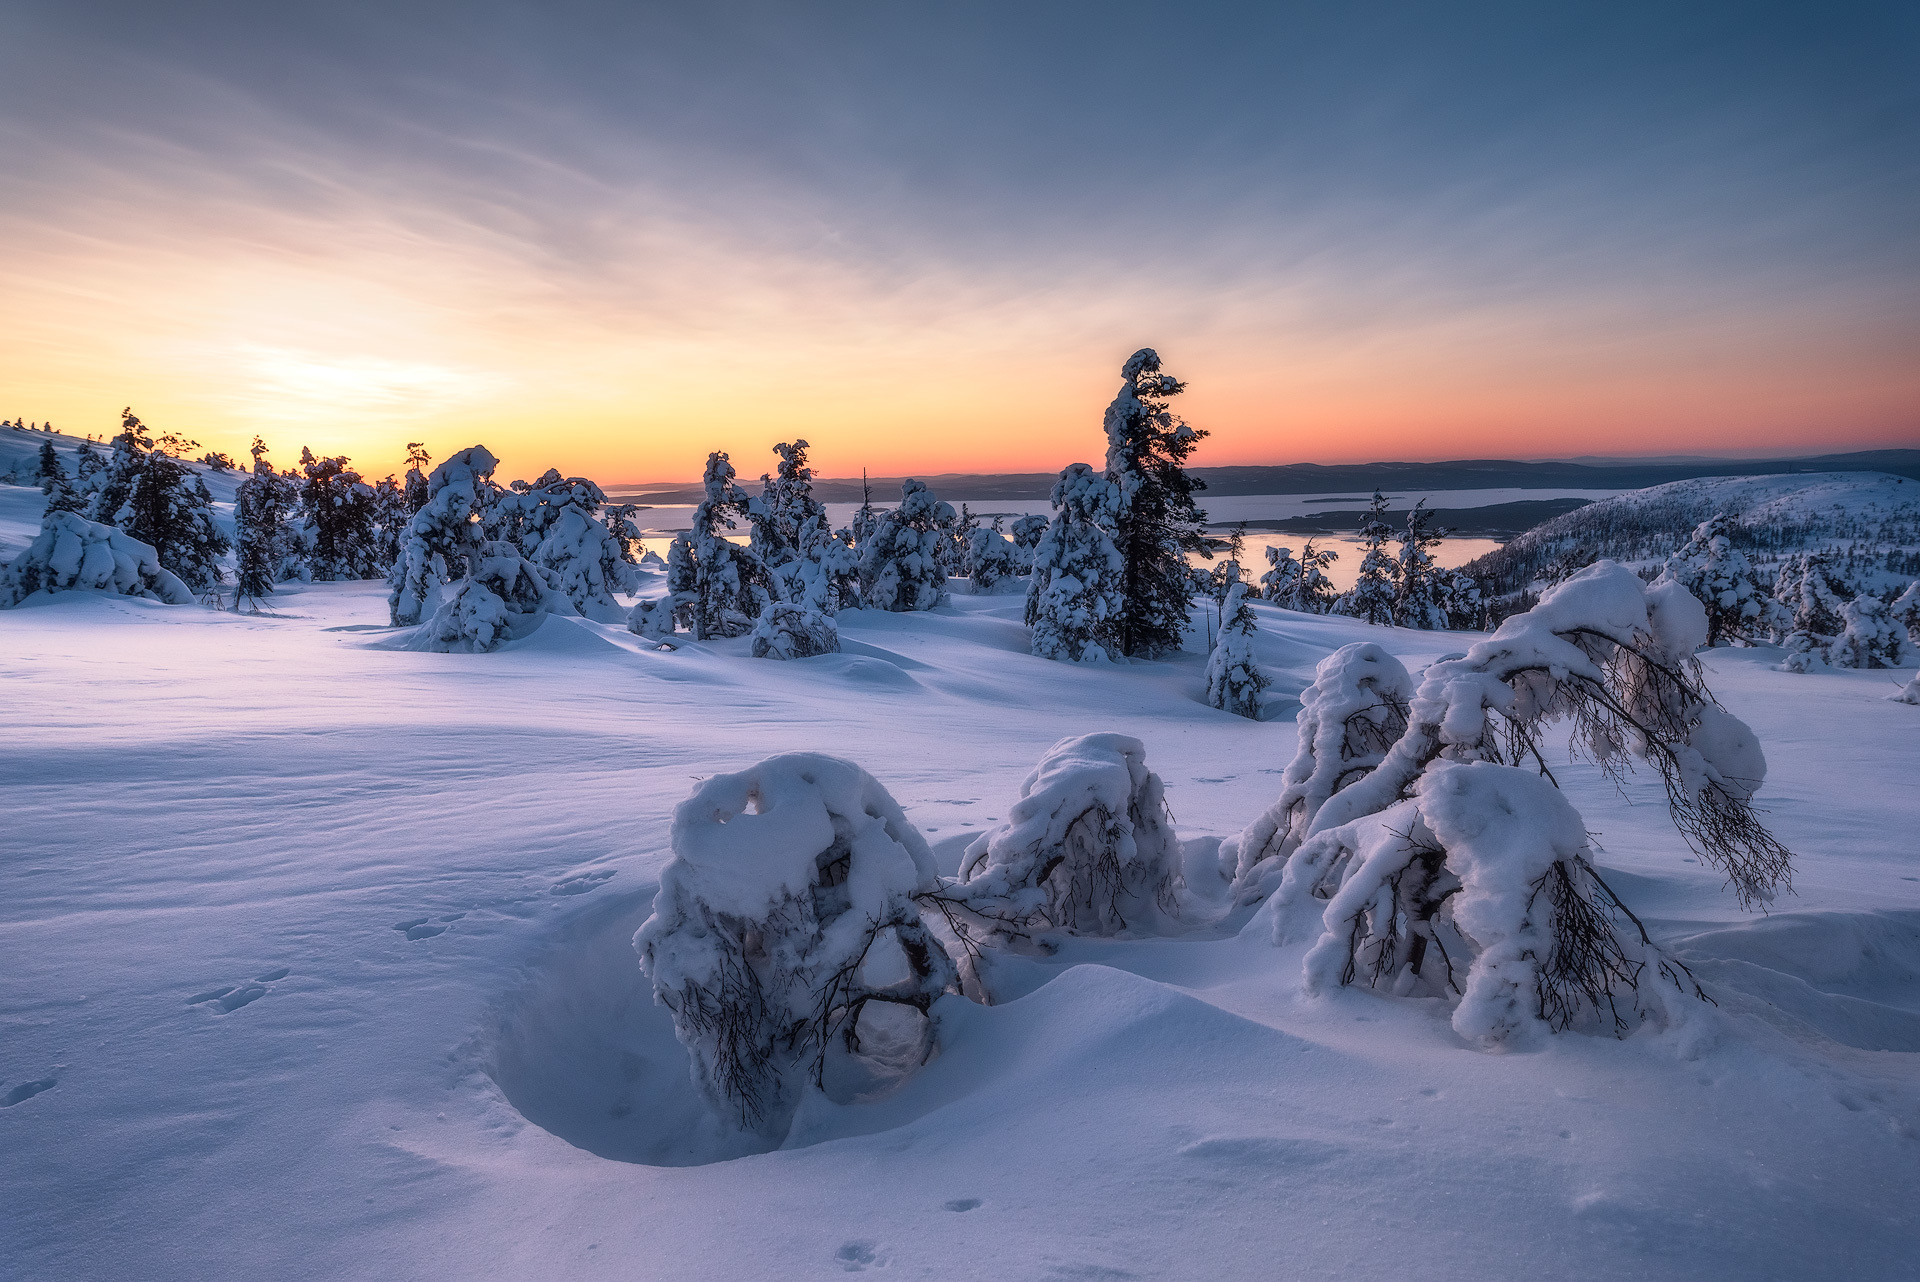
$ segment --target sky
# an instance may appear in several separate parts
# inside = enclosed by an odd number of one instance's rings
[[[1100,417],[1131,351],[1151,345],[1189,386],[1178,407],[1209,434],[1196,464],[1693,453],[1794,454],[1920,444],[1920,8],[1910,4],[869,4],[104,4],[0,3],[0,411],[82,434],[112,433],[126,404],[151,425],[239,455],[257,432],[288,465],[304,444],[383,474],[419,439],[438,457],[480,441],[503,459],[502,479],[557,468],[613,482],[696,477],[709,449],[727,449],[745,476],[770,468],[772,442],[805,437],[823,474],[1048,470],[1101,456]]]

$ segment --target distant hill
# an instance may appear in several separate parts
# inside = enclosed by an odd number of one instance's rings
[[[1355,493],[1516,488],[1557,489],[1639,489],[1691,478],[1875,471],[1920,481],[1920,449],[1894,449],[1782,459],[1597,460],[1590,462],[1527,462],[1512,460],[1462,460],[1438,462],[1384,462],[1344,465],[1298,464],[1191,469],[1213,496]],[[1002,499],[1044,499],[1056,478],[1054,473],[1018,474],[924,474],[920,476],[943,500],[978,502]],[[699,485],[638,484],[608,487],[609,493],[643,498],[652,503],[695,503],[702,497]],[[819,478],[814,483],[816,496],[827,502],[860,502],[863,483],[857,478]],[[901,477],[875,477],[870,480],[875,504],[889,507],[899,500]]]
[[[1695,526],[1715,515],[1726,514],[1738,520],[1738,541],[1759,569],[1801,551],[1833,548],[1844,558],[1853,576],[1864,582],[1920,576],[1920,479],[1880,472],[1831,472],[1808,474],[1696,478],[1641,489],[1589,503],[1534,527],[1464,568],[1488,581],[1496,595],[1514,594],[1602,558],[1640,564],[1662,561],[1681,546]]]

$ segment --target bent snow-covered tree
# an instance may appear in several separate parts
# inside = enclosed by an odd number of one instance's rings
[[[1667,1025],[1685,1014],[1680,1000],[1705,997],[1683,965],[1663,955],[1594,870],[1581,817],[1548,779],[1532,771],[1485,761],[1437,762],[1417,779],[1410,797],[1378,813],[1317,833],[1294,853],[1268,911],[1276,943],[1318,934],[1304,961],[1305,989],[1311,993],[1354,984],[1405,996],[1457,999],[1451,1022],[1459,1035],[1488,1049],[1523,1046],[1549,1031],[1624,1032],[1648,1020]]]
[[[538,505],[538,516],[530,523],[540,532],[526,558],[547,571],[554,586],[567,597],[577,612],[599,622],[620,622],[628,613],[615,599],[615,593],[632,593],[640,578],[637,569],[626,557],[624,544],[601,518],[606,498],[597,484],[585,478],[560,476],[551,470],[521,497]]]
[[[957,985],[953,963],[922,923],[914,896],[934,890],[938,880],[931,850],[884,788],[851,762],[816,754],[786,754],[704,782],[675,811],[670,835],[674,857],[663,871],[652,913],[634,940],[657,1000],[671,1011],[677,1035],[690,1054],[693,1081],[717,1112],[746,1129],[775,1140],[784,1135],[809,1083],[844,1101],[875,1092],[913,1072],[933,1054],[935,1031],[927,1011],[934,1000]]]
[[[1414,682],[1401,662],[1375,643],[1357,642],[1345,645],[1318,663],[1314,682],[1301,694],[1301,709],[1296,715],[1297,749],[1282,776],[1282,791],[1274,803],[1239,836],[1223,843],[1222,856],[1234,858],[1236,894],[1244,903],[1265,897],[1274,887],[1269,883],[1303,841],[1322,806],[1332,795],[1375,769],[1406,730]]]
[[[1024,616],[1031,633],[1030,650],[1039,657],[1076,662],[1101,662],[1119,655],[1119,621],[1123,606],[1124,561],[1107,532],[1118,493],[1107,478],[1082,462],[1063,469],[1051,495],[1056,514],[1035,544]]]
[[[1212,706],[1254,720],[1259,720],[1261,693],[1272,683],[1260,670],[1254,653],[1253,640],[1258,630],[1257,622],[1250,607],[1245,603],[1246,585],[1235,581],[1230,586],[1222,609],[1223,621],[1207,667],[1207,701]]]
[[[965,851],[958,880],[922,901],[940,909],[972,964],[986,944],[1023,941],[1048,930],[1096,936],[1159,931],[1179,925],[1179,847],[1160,778],[1147,767],[1142,742],[1124,735],[1106,733],[1064,739],[1053,745],[1025,780],[1004,824],[976,839]]]
[[[36,538],[0,574],[0,605],[15,606],[36,592],[93,591],[155,600],[170,604],[191,604],[196,597],[182,580],[160,565],[154,549],[110,525],[90,521],[72,511],[47,511]]]
[[[1330,798],[1312,824],[1312,831],[1342,824],[1406,798],[1423,769],[1439,759],[1529,765],[1551,778],[1541,740],[1549,724],[1571,722],[1573,746],[1614,776],[1643,760],[1661,775],[1674,823],[1698,855],[1725,875],[1743,907],[1768,899],[1790,881],[1790,854],[1759,822],[1750,801],[1767,773],[1764,755],[1750,729],[1714,702],[1693,654],[1705,642],[1704,608],[1671,580],[1648,586],[1623,565],[1603,560],[1548,590],[1532,610],[1510,618],[1462,658],[1436,662],[1425,669],[1410,708],[1409,726],[1376,770]]]
[[[1481,1042],[1496,1043],[1532,1028],[1625,1027],[1661,1010],[1667,991],[1698,993],[1681,967],[1660,955],[1590,864],[1579,819],[1558,795],[1541,746],[1548,724],[1569,724],[1574,747],[1613,775],[1642,760],[1660,773],[1676,825],[1701,859],[1722,872],[1744,908],[1789,887],[1791,854],[1759,823],[1750,802],[1765,776],[1766,760],[1750,730],[1711,699],[1693,654],[1706,640],[1705,611],[1671,579],[1648,586],[1623,566],[1603,560],[1549,590],[1534,609],[1512,617],[1463,656],[1429,665],[1407,707],[1407,726],[1375,764],[1356,757],[1363,773],[1335,787],[1308,819],[1302,805],[1279,807],[1240,840],[1240,897],[1254,900],[1278,882],[1271,899],[1277,939],[1304,909],[1318,915],[1322,934],[1308,960],[1308,986],[1361,982],[1398,991],[1465,995],[1456,1026]],[[1458,957],[1442,927],[1451,923],[1466,946]],[[1410,942],[1414,924],[1434,922],[1421,945]]]

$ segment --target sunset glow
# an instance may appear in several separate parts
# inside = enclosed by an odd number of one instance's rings
[[[1682,452],[1801,453],[1914,443],[1920,429],[1914,102],[1865,22],[1844,33],[1699,10],[1679,65],[1636,46],[1636,18],[1602,34],[1519,13],[1497,33],[1286,16],[1215,18],[1172,37],[1150,102],[1102,95],[1104,68],[1140,34],[1124,15],[930,19],[917,35],[870,14],[804,25],[774,9],[726,20],[584,11],[570,35],[521,40],[511,8],[479,14],[450,41],[438,22],[342,8],[323,18],[220,7],[82,23],[54,6],[0,18],[5,82],[22,103],[0,138],[11,181],[0,211],[0,411],[102,435],[129,403],[150,423],[239,455],[257,432],[285,463],[305,444],[384,473],[419,439],[437,455],[484,440],[514,476],[554,466],[615,481],[691,478],[709,448],[728,448],[755,473],[772,441],[807,436],[823,474],[1048,470],[1099,453],[1098,419],[1126,352],[1151,343],[1192,387],[1181,408],[1211,433],[1197,464]],[[1529,49],[1559,47],[1571,91],[1547,101]],[[1458,64],[1435,76],[1432,41]]]

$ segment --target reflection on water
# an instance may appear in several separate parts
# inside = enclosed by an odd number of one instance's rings
[[[1334,495],[1234,496],[1208,500],[1209,514],[1221,520],[1272,520],[1309,513],[1332,499],[1343,503],[1354,498],[1351,494]],[[1560,496],[1593,497],[1611,492],[1507,489],[1394,495],[1396,507],[1425,496],[1432,506],[1469,507]],[[635,514],[645,534],[644,546],[664,557],[672,540],[670,532],[685,529],[692,515],[692,505],[656,505]],[[1242,562],[1246,577],[1255,581],[1266,570],[1265,547],[1289,547],[1297,558],[1309,536],[1256,530],[1247,532]],[[1353,534],[1312,535],[1317,548],[1331,548],[1339,554],[1327,571],[1334,585],[1343,590],[1354,585],[1362,553]],[[1456,537],[1443,539],[1432,551],[1438,564],[1455,568],[1500,546],[1500,540],[1484,537]],[[1007,524],[1021,514],[1051,515],[1051,507],[1043,500],[999,500],[969,506],[984,518],[1001,515]],[[836,503],[825,505],[834,528],[850,525],[858,504]],[[731,535],[743,544],[747,539],[744,525]],[[1205,566],[1213,562],[1196,556],[1193,563]],[[1211,535],[1225,537],[1227,530],[1212,530]],[[891,506],[877,500],[876,507]]]

